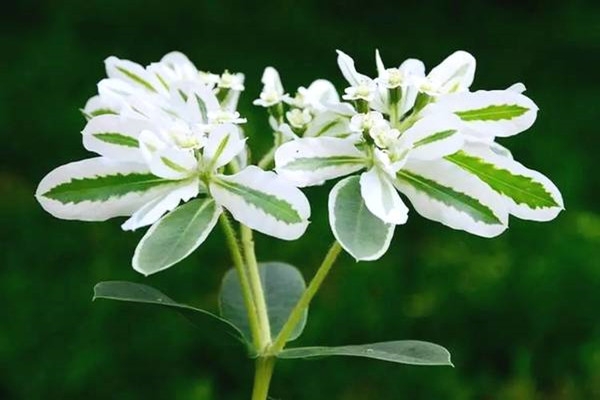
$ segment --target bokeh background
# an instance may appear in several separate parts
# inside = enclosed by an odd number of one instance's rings
[[[103,59],[112,54],[146,64],[175,49],[185,52],[201,69],[242,71],[248,76],[240,110],[249,120],[250,145],[256,155],[268,146],[270,137],[264,112],[250,105],[259,92],[262,69],[268,64],[278,68],[289,91],[322,76],[344,88],[335,60],[336,47],[354,56],[361,71],[374,73],[374,50],[378,46],[389,65],[416,56],[432,67],[457,48],[473,52],[479,63],[474,88],[503,88],[522,80],[541,110],[534,128],[504,142],[523,163],[548,175],[562,190],[567,210],[553,222],[542,224],[511,219],[511,229],[493,241],[474,237],[428,221],[413,213],[407,225],[398,228],[390,251],[377,263],[355,263],[348,255],[341,258],[313,305],[308,326],[298,345],[340,345],[398,339],[420,339],[439,343],[451,350],[456,368],[409,367],[362,359],[291,360],[279,362],[271,392],[274,399],[600,399],[600,244],[598,95],[600,88],[600,3],[592,1],[392,2],[377,0],[355,2],[318,0],[269,2],[118,0],[58,1],[23,0],[4,4],[0,19],[0,262],[0,399],[248,399],[253,364],[235,347],[217,345],[214,332],[199,331],[171,312],[108,301],[91,302],[93,284],[103,280],[129,280],[153,285],[177,300],[216,311],[219,281],[231,263],[218,230],[189,259],[167,271],[145,279],[130,268],[130,257],[143,232],[121,232],[118,221],[91,223],[59,221],[42,211],[32,196],[40,179],[55,166],[87,157],[78,135],[85,123],[79,111],[103,75]],[[273,245],[260,235],[257,244],[261,259],[282,259],[297,265],[309,280],[332,239],[325,213],[327,187],[308,190],[314,212],[310,229],[302,241]]]

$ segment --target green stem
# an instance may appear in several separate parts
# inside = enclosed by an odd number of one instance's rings
[[[258,167],[264,170],[266,170],[270,165],[274,158],[274,155],[277,148],[277,146],[273,146],[261,159],[258,164]]]
[[[227,242],[238,276],[242,289],[244,301],[247,310],[249,323],[252,334],[252,339],[255,350],[257,351],[261,348],[260,337],[260,330],[256,307],[252,297],[252,293],[246,272],[245,271],[244,264],[238,241],[230,221],[225,213],[222,213],[220,217],[220,222],[226,237]]]
[[[273,372],[275,361],[275,357],[260,357],[256,359],[254,384],[252,398],[252,400],[266,400],[268,395],[270,383]]]
[[[330,248],[315,275],[293,309],[284,325],[272,345],[270,351],[271,354],[278,354],[283,349],[288,338],[289,338],[297,324],[301,319],[306,308],[307,308],[323,282],[341,251],[341,246],[336,240]]]
[[[254,243],[252,230],[248,227],[242,224],[240,228],[241,232],[241,238],[250,284],[258,318],[259,330],[259,346],[257,350],[259,354],[265,350],[271,343],[271,333],[264,293],[262,287],[258,265],[255,254]]]

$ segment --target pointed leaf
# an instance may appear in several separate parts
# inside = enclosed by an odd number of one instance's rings
[[[464,230],[470,233],[485,237],[493,237],[499,235],[507,228],[508,214],[502,199],[488,187],[470,174],[444,160],[428,161],[413,160],[408,162],[402,170],[397,173],[396,187],[408,197],[417,212],[426,218],[439,222],[454,229]]]
[[[360,180],[358,176],[352,176],[342,180],[336,184],[330,192],[328,205],[330,226],[335,237],[345,250],[358,260],[375,260],[379,258],[387,251],[394,233],[394,225],[385,223],[370,212],[366,206],[361,194]]]
[[[450,94],[439,97],[433,105],[454,113],[460,118],[470,133],[481,136],[496,136],[503,137],[515,135],[529,128],[535,121],[538,108],[532,100],[522,94],[509,90],[496,90],[492,91],[481,91]]]
[[[307,347],[284,349],[277,358],[288,359],[304,358],[305,359],[332,356],[350,356],[370,358],[380,360],[403,364],[427,366],[453,366],[450,358],[450,354],[446,349],[441,346],[431,343],[420,341],[404,340],[406,341],[396,341],[375,343],[371,344],[331,347]]]
[[[310,205],[302,192],[287,181],[273,172],[264,171],[254,166],[249,166],[237,174],[229,176],[219,175],[215,176],[210,184],[210,192],[218,204],[228,209],[236,220],[259,232],[285,240],[295,240],[303,234],[307,227],[310,214]]]
[[[167,308],[176,311],[197,327],[203,330],[218,328],[224,331],[230,336],[245,344],[247,344],[241,331],[228,321],[210,312],[187,305],[178,303],[168,297],[161,292],[149,286],[131,282],[121,281],[109,281],[98,283],[94,288],[94,295],[93,300],[100,299],[105,299],[145,304]]]
[[[222,210],[210,199],[195,199],[175,209],[155,223],[142,238],[135,251],[132,263],[135,270],[147,276],[170,267],[183,259],[193,252],[207,237],[214,227]]]
[[[111,161],[103,157],[97,157],[67,164],[57,168],[44,177],[37,188],[36,197],[45,210],[56,217],[64,219],[74,219],[88,221],[101,221],[118,216],[128,216],[145,204],[175,187],[179,183],[154,176],[144,164]]]
[[[365,166],[365,155],[354,146],[353,140],[328,137],[304,138],[285,143],[275,152],[275,162],[277,172],[291,182],[300,187],[322,184],[326,180],[346,175],[359,170]]]
[[[519,218],[540,221],[547,221],[555,218],[563,208],[563,200],[558,188],[547,178],[538,172],[529,169],[511,158],[500,155],[482,145],[472,145],[464,150],[445,158],[464,170],[476,176],[495,191],[502,195],[509,205],[509,212]]]
[[[305,282],[300,272],[294,267],[288,264],[280,262],[259,263],[259,271],[266,303],[272,338],[276,337],[283,326],[292,310],[306,288]],[[230,321],[242,331],[247,341],[251,341],[252,335],[250,329],[242,291],[236,269],[231,269],[224,276],[219,297],[220,307],[222,317]],[[296,326],[288,341],[294,340],[300,336],[305,326],[308,312],[306,309],[302,318]]]

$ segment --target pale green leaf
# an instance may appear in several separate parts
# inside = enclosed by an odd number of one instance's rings
[[[247,343],[244,339],[242,332],[230,322],[210,312],[187,305],[178,303],[165,295],[161,292],[149,286],[131,282],[121,281],[108,281],[98,283],[94,288],[94,295],[93,300],[100,299],[105,299],[138,303],[161,307],[175,311],[183,316],[194,325],[204,331],[213,328],[218,328],[225,332],[230,336],[245,344]]]
[[[370,344],[332,347],[306,347],[285,349],[278,354],[278,358],[287,359],[306,359],[333,356],[349,356],[370,358],[380,360],[403,364],[429,366],[453,366],[450,357],[450,353],[444,348],[436,344],[420,341],[404,340],[406,341],[399,341],[383,342]]]
[[[135,270],[145,275],[152,274],[170,267],[183,259],[193,252],[207,237],[215,225],[221,212],[221,210],[212,199],[195,199],[178,207],[159,220],[150,228],[141,240],[135,251],[132,263]]]
[[[265,298],[272,337],[276,337],[286,321],[293,308],[306,288],[305,282],[300,272],[294,267],[288,264],[280,262],[259,263],[259,270],[263,291]],[[246,308],[236,269],[230,269],[224,277],[219,298],[222,317],[227,319],[241,330],[248,341],[251,341],[251,335]],[[290,341],[299,337],[305,327],[308,310],[305,310],[303,316],[288,339]]]
[[[358,176],[352,176],[338,182],[331,191],[329,197],[329,222],[334,235],[344,249],[358,260],[375,260],[381,257],[389,247],[394,231],[394,225],[385,223],[370,212],[367,208],[361,194],[361,190]]]

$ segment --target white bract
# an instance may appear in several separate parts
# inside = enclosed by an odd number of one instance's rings
[[[349,175],[334,186],[329,197],[329,219],[334,235],[344,248],[358,260],[372,260],[381,257],[389,246],[395,225],[407,222],[408,209],[398,192],[405,195],[419,214],[453,228],[484,237],[495,237],[507,228],[509,214],[525,219],[544,221],[554,218],[563,208],[562,196],[552,182],[538,172],[528,169],[513,159],[509,151],[495,142],[495,138],[514,135],[528,129],[536,119],[537,106],[523,94],[523,84],[512,85],[508,90],[468,91],[474,79],[475,59],[464,51],[455,52],[426,75],[423,62],[413,59],[406,60],[397,68],[385,68],[378,51],[376,57],[378,77],[373,79],[356,71],[353,59],[338,50],[338,62],[341,72],[351,86],[346,89],[345,99],[352,100],[359,113],[355,113],[348,124],[349,134],[337,137],[301,137],[284,144],[276,151],[275,162],[278,173],[300,187],[318,185],[327,180]]]
[[[285,240],[298,239],[306,229],[310,212],[308,201],[299,189],[275,174],[246,164],[246,139],[239,124],[245,121],[234,108],[238,97],[230,94],[243,90],[243,75],[226,73],[218,77],[200,73],[181,53],[170,53],[160,62],[147,67],[111,57],[106,61],[109,79],[101,82],[99,95],[89,102],[85,112],[90,118],[82,133],[84,147],[100,156],[61,166],[49,173],[40,183],[35,195],[43,208],[58,218],[97,221],[122,216],[130,216],[122,226],[126,231],[152,225],[136,250],[132,265],[140,272],[150,274],[166,268],[181,260],[202,243],[225,208],[240,222],[257,231]],[[185,207],[178,205],[190,201]],[[118,87],[124,90],[111,90]]]

